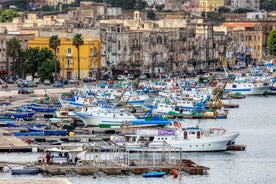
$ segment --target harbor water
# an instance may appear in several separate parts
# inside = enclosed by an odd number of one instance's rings
[[[245,151],[210,152],[204,153],[183,153],[183,158],[191,160],[200,165],[211,168],[206,175],[191,175],[184,173],[180,173],[179,177],[175,179],[172,175],[167,175],[162,178],[144,178],[139,175],[133,175],[107,176],[103,173],[99,177],[74,175],[65,177],[72,183],[77,184],[87,183],[108,184],[110,183],[115,184],[127,183],[128,184],[144,184],[148,183],[153,184],[185,183],[196,184],[224,184],[229,183],[250,184],[261,183],[272,184],[276,183],[276,176],[275,172],[276,166],[276,114],[275,110],[276,106],[276,96],[249,96],[244,99],[235,100],[231,100],[231,103],[238,103],[241,107],[234,109],[230,109],[227,119],[190,120],[186,120],[188,126],[198,124],[202,127],[223,127],[227,130],[232,131],[239,131],[240,135],[236,140],[236,144],[243,144],[247,146]],[[19,161],[35,161],[38,157],[40,153],[0,153],[0,160]],[[14,176],[9,173],[0,173],[0,178],[25,178],[29,177],[40,178],[46,177],[41,174],[33,176],[24,175],[18,176]]]

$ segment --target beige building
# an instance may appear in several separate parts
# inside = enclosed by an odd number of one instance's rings
[[[209,12],[213,12],[218,10],[218,8],[224,6],[224,0],[191,0],[191,9],[193,13]]]

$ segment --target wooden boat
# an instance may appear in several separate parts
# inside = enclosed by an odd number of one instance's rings
[[[155,177],[162,177],[167,173],[165,172],[155,171],[151,171],[147,173],[143,173],[142,176],[146,178]]]
[[[16,168],[12,168],[11,171],[12,174],[38,174],[39,172],[39,167],[35,166],[24,166],[22,167]]]

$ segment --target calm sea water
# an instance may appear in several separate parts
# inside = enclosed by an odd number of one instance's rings
[[[108,184],[122,184],[120,183],[135,184],[147,183],[154,184],[171,183],[175,184],[179,183],[202,184],[221,184],[230,183],[248,184],[263,183],[272,184],[276,183],[276,114],[275,110],[276,106],[276,96],[249,96],[244,99],[238,100],[232,100],[233,103],[240,103],[240,108],[234,109],[230,109],[228,119],[224,120],[202,120],[199,122],[201,127],[223,127],[228,130],[239,131],[240,135],[236,140],[236,144],[243,144],[247,145],[246,151],[236,152],[193,153],[183,153],[183,158],[190,159],[196,162],[197,164],[210,167],[207,175],[189,175],[185,173],[180,173],[180,177],[175,179],[170,175],[166,176],[163,178],[145,178],[136,175],[130,176],[104,176],[94,179],[90,176],[67,176],[68,180],[75,184],[89,183]],[[37,159],[37,155],[30,153],[18,154],[20,153],[0,153],[0,160],[27,160],[29,161]],[[13,176],[9,173],[0,173],[0,178],[45,177],[41,175],[33,176]],[[188,124],[198,123],[197,119],[196,121],[187,121]]]

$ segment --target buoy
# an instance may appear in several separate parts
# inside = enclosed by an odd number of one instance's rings
[[[178,173],[177,170],[173,169],[172,172],[172,173],[174,176],[174,178],[177,178],[178,177]]]

